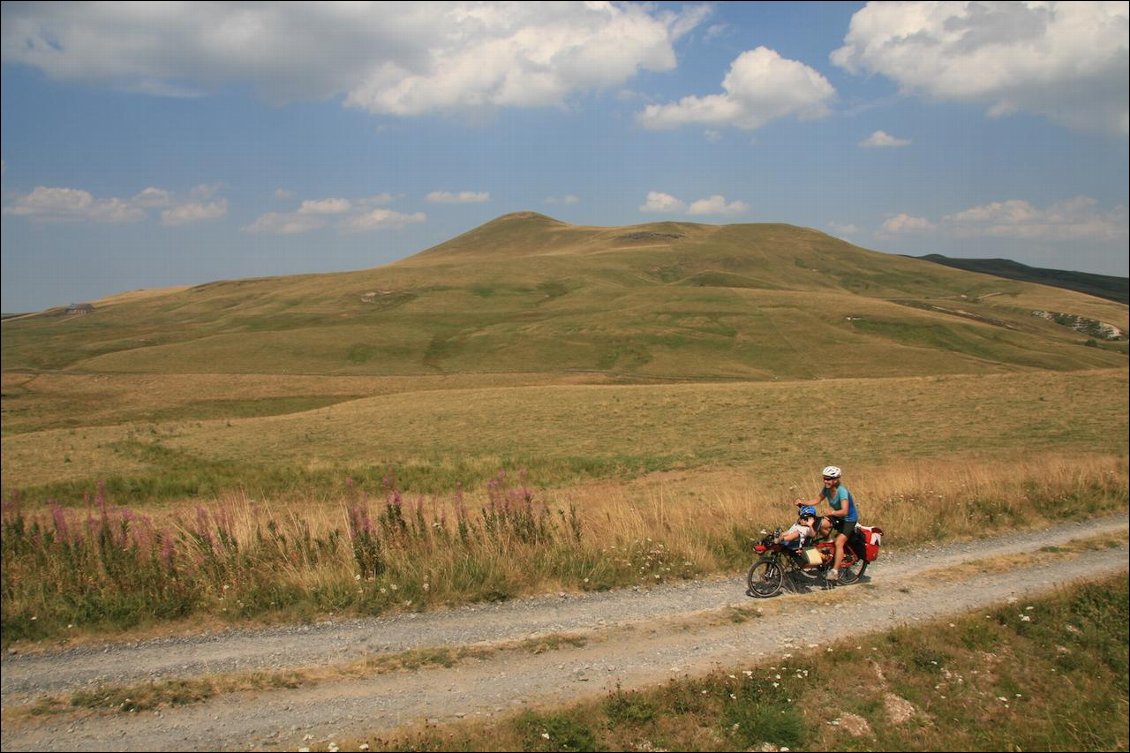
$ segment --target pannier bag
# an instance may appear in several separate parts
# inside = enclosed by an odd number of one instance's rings
[[[879,557],[881,541],[883,531],[879,526],[867,526],[857,525],[856,529],[863,542],[863,554],[866,562],[873,562]]]
[[[805,560],[807,566],[819,566],[823,560],[823,556],[817,548],[813,547],[808,549],[802,550],[800,553]]]

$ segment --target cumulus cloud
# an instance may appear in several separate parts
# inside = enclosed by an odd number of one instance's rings
[[[884,148],[908,146],[912,141],[894,137],[881,130],[874,132],[868,137],[859,143],[860,146],[866,148]]]
[[[835,96],[835,90],[819,72],[800,62],[783,58],[775,51],[763,46],[743,53],[734,61],[722,82],[723,93],[700,96],[687,96],[675,103],[648,106],[636,117],[643,126],[650,129],[666,129],[691,124],[754,130],[773,120],[791,116],[801,119],[821,118],[829,113],[829,103]]]
[[[645,203],[639,207],[639,211],[646,213],[667,213],[671,214],[684,212],[686,209],[686,203],[671,195],[661,192],[648,192]]]
[[[321,216],[294,212],[288,213],[271,212],[261,215],[254,222],[242,228],[244,232],[252,234],[287,235],[301,234],[325,227],[327,221]]]
[[[564,106],[573,95],[621,85],[641,71],[667,71],[676,66],[673,44],[709,16],[708,5],[673,10],[642,4],[526,2],[522,3],[248,3],[4,3],[1,48],[4,63],[19,63],[40,69],[54,79],[111,85],[161,96],[196,96],[230,84],[249,85],[275,103],[340,97],[349,105],[375,113],[408,116],[439,112],[471,112],[500,107]]]
[[[958,235],[1000,237],[1040,240],[1114,240],[1127,237],[1127,214],[1124,206],[1107,212],[1099,211],[1097,200],[1084,196],[1078,196],[1043,208],[1038,208],[1023,200],[1008,200],[975,207],[944,217],[944,223]]]
[[[199,222],[216,220],[226,216],[228,209],[228,203],[224,198],[219,200],[205,203],[188,203],[162,210],[161,215],[162,224],[169,226],[192,224]]]
[[[218,219],[227,214],[227,202],[223,199],[205,202],[179,199],[167,189],[149,186],[129,199],[114,197],[99,199],[86,190],[67,187],[40,187],[28,194],[15,196],[11,202],[3,208],[3,214],[27,219],[38,222],[90,222],[120,224],[140,222],[148,218],[148,210],[159,209],[162,223],[166,225],[183,225]],[[197,187],[189,193],[192,198],[200,197],[202,193],[213,194],[214,188]]]
[[[910,2],[906,3],[870,3],[853,16],[844,45],[831,54],[832,62],[850,72],[862,74],[878,73],[896,81],[903,92],[938,100],[977,103],[986,107],[988,115],[996,117],[1019,111],[1036,114],[1075,130],[1128,134],[1130,4],[1123,2],[995,2],[961,3]]]
[[[739,215],[745,213],[749,209],[748,205],[741,201],[727,202],[723,195],[714,195],[694,201],[689,204],[678,198],[666,193],[653,191],[648,193],[645,203],[639,207],[639,211],[646,213],[685,214],[694,216],[709,215]]]
[[[490,196],[489,192],[479,192],[465,191],[456,193],[445,191],[433,191],[426,195],[426,201],[433,203],[452,203],[456,204],[477,203],[484,203],[490,200]]]
[[[376,195],[353,200],[340,197],[302,200],[296,210],[289,212],[267,212],[243,228],[244,232],[252,234],[287,235],[296,235],[327,228],[335,228],[341,232],[361,232],[384,229],[399,229],[411,224],[424,223],[428,217],[422,212],[405,214],[378,206],[394,200],[390,194],[382,193]]]
[[[300,214],[317,215],[333,215],[346,213],[351,209],[352,205],[349,200],[340,198],[327,198],[327,199],[303,201],[297,211]]]
[[[3,209],[4,214],[45,222],[90,221],[109,223],[130,223],[142,220],[145,216],[144,209],[121,198],[97,199],[86,190],[63,187],[45,187],[39,186],[29,194],[16,197],[13,202]]]
[[[889,234],[903,234],[927,232],[934,230],[936,228],[936,224],[925,218],[915,217],[902,213],[885,220],[881,227],[883,232]]]
[[[384,192],[374,195],[361,198],[355,201],[357,205],[364,207],[368,207],[388,204],[395,200],[397,197],[387,192]]]
[[[426,221],[427,215],[422,212],[406,214],[383,208],[377,208],[351,217],[343,223],[342,229],[352,232],[362,232],[381,229],[399,229],[411,224],[419,224]]]
[[[147,187],[133,197],[133,202],[140,207],[168,207],[172,202],[172,197],[169,191],[155,187]]]
[[[719,195],[693,201],[687,211],[687,215],[739,215],[745,213],[748,209],[748,205],[740,201],[727,202],[723,196]]]
[[[1128,221],[1126,207],[1119,207],[1103,212],[1094,198],[1078,196],[1040,208],[1024,200],[1012,199],[976,206],[943,217],[937,221],[900,214],[889,219],[881,225],[883,232],[891,235],[930,232],[936,232],[955,237],[981,237],[1023,239],[1034,241],[1108,241],[1126,240],[1128,234]]]

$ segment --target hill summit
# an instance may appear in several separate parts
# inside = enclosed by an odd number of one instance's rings
[[[576,226],[533,211],[505,215],[396,263],[355,272],[214,282],[160,295],[124,297],[81,317],[65,317],[60,310],[3,322],[3,368],[67,368],[94,371],[405,375],[499,372],[590,373],[618,380],[759,379],[913,375],[1126,366],[1127,306],[1077,293],[950,268],[924,260],[867,250],[815,230],[783,224],[712,225],[667,221],[620,227]]]

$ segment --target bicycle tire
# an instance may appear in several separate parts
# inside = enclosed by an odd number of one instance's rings
[[[850,546],[845,546],[843,560],[839,569],[839,581],[841,584],[848,585],[855,583],[861,578],[866,570],[868,563],[862,558],[857,556],[854,551]]]
[[[765,557],[752,564],[747,574],[747,595],[758,598],[767,598],[775,595],[781,591],[783,585],[784,573],[776,558],[770,557]]]

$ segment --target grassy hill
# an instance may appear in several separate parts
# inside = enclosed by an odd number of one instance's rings
[[[3,321],[3,368],[133,373],[304,374],[394,376],[488,373],[590,372],[621,380],[754,379],[914,375],[1125,366],[1126,338],[1109,341],[1056,322],[1057,315],[1127,330],[1127,307],[1087,295],[952,269],[927,261],[869,251],[812,230],[779,224],[706,225],[668,222],[613,228],[573,226],[533,212],[509,214],[400,262],[357,272],[224,281],[97,302],[92,313],[77,317],[59,309]]]

